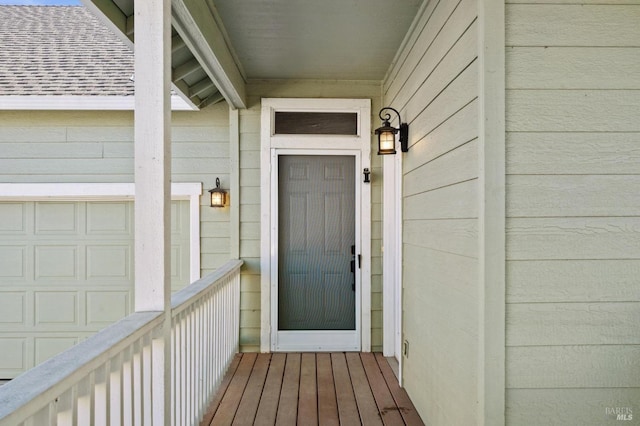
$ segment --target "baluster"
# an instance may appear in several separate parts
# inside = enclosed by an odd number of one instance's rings
[[[178,334],[176,324],[176,317],[172,317],[171,324],[172,324],[171,331],[171,338],[169,343],[171,344],[171,357],[170,361],[171,367],[171,393],[170,400],[171,406],[170,423],[175,425],[177,422],[177,406],[176,402],[179,394],[176,364],[177,366],[177,358],[179,353],[176,349],[177,345],[177,340]]]
[[[122,396],[123,418],[123,425],[128,426],[133,425],[134,411],[134,397],[133,392],[134,388],[133,381],[132,351],[132,347],[128,347],[123,354],[122,379]]]
[[[83,425],[87,425],[91,424],[92,412],[92,381],[93,375],[92,373],[80,381],[77,386],[77,424]]]
[[[108,371],[109,377],[108,396],[109,394],[109,411],[110,425],[114,426],[123,425],[123,382],[122,378],[123,372],[122,353],[119,353],[110,359]]]
[[[141,397],[142,408],[141,412],[143,425],[151,424],[153,418],[152,413],[152,375],[152,361],[151,334],[149,333],[144,336],[141,340],[141,377],[142,399]]]
[[[96,369],[94,373],[94,406],[93,410],[94,414],[94,424],[97,426],[107,426],[109,413],[108,405],[109,401],[107,397],[109,384],[108,375],[110,360],[107,360],[104,364]]]

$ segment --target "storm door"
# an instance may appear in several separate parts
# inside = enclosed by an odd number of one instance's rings
[[[356,329],[356,281],[357,275],[355,157],[347,155],[278,155],[278,319],[278,333],[289,333],[304,349],[306,341],[311,345],[310,350],[334,350],[339,348],[332,344],[329,349],[320,341],[337,343],[348,335],[347,341],[357,340]]]

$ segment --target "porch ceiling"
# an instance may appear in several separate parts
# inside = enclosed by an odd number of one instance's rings
[[[207,0],[213,2],[222,19],[234,48],[248,78],[253,79],[330,79],[353,80],[382,80],[422,1],[418,0],[272,0]]]
[[[174,86],[196,105],[203,106],[225,99],[235,107],[244,107],[244,84],[251,79],[307,79],[382,80],[421,4],[422,0],[225,0],[172,0],[172,21],[173,25],[172,62]],[[131,43],[133,39],[133,0],[83,0],[86,6],[101,15]]]

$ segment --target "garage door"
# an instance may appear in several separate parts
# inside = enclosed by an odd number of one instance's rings
[[[0,202],[0,379],[12,378],[132,312],[133,306],[133,254],[133,201],[88,202]],[[189,201],[173,201],[172,206],[172,290],[177,290],[189,283]]]

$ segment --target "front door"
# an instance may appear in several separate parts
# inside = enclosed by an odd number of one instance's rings
[[[278,155],[278,273],[277,322],[280,350],[357,350],[359,338],[356,329],[356,293],[357,265],[355,205],[355,157],[347,155]]]

